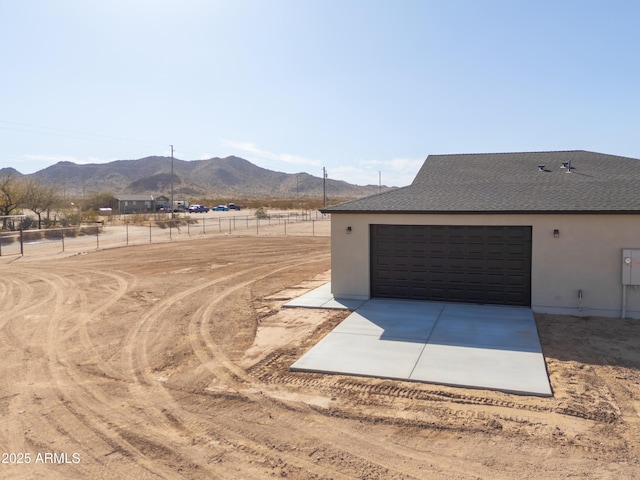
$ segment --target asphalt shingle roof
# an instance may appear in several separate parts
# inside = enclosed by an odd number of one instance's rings
[[[153,201],[154,199],[153,195],[147,194],[135,194],[127,195],[129,194],[125,194],[121,195],[117,195],[115,196],[116,200],[121,201]]]
[[[636,159],[585,151],[560,151],[552,152],[434,155],[428,157],[411,185],[395,190],[329,207],[321,211],[328,213],[500,213],[634,212],[640,214],[640,160]],[[561,164],[570,162],[571,172]]]

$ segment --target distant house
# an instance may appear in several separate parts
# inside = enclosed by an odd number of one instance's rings
[[[121,214],[137,213],[153,211],[155,210],[155,200],[153,195],[116,195],[115,197],[118,203],[118,212]]]
[[[160,196],[155,197],[155,205],[156,209],[165,208],[170,206],[170,198],[164,195],[160,195]]]
[[[640,198],[640,160],[585,151],[559,151],[526,153],[429,155],[411,186],[322,209],[323,213],[331,213],[332,292],[335,296],[365,299],[373,297],[471,303],[527,306],[540,313],[640,317]]]

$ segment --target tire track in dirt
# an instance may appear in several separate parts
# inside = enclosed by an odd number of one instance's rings
[[[172,474],[171,470],[154,463],[144,453],[121,437],[112,426],[121,416],[118,410],[110,406],[111,401],[98,387],[87,388],[85,377],[76,366],[74,358],[65,358],[70,351],[64,347],[59,334],[67,312],[61,310],[62,302],[57,300],[48,325],[47,339],[48,369],[58,401],[65,407],[67,415],[60,415],[64,421],[57,420],[57,430],[64,430],[66,438],[75,439],[79,447],[95,443],[96,438],[102,446],[103,451],[119,451],[134,459],[137,466],[141,469],[140,473],[146,476],[150,473],[156,476],[167,476]],[[69,299],[79,303],[82,299],[81,290],[67,279],[71,276],[68,271],[65,277],[54,275],[42,278],[57,294],[58,299]],[[92,462],[83,463],[77,466],[87,478],[96,476],[104,462],[103,453],[97,452],[88,452],[84,449],[83,454],[93,456],[93,467],[99,470],[94,470],[89,466]],[[131,423],[133,418],[120,418],[126,425]]]
[[[263,275],[257,276],[227,289],[207,305],[202,306],[194,316],[189,329],[190,342],[202,364],[214,375],[217,385],[222,385],[224,389],[236,391],[253,404],[267,404],[270,419],[275,415],[275,411],[282,410],[283,403],[270,395],[266,384],[260,385],[228,357],[211,337],[211,319],[217,306],[236,292],[249,287],[257,282],[304,264],[315,263],[321,260],[316,260],[304,262],[294,261],[275,270],[271,269]],[[240,430],[234,414],[229,423],[225,425],[225,437],[232,447],[243,445],[245,449],[251,448],[251,454],[260,458],[265,462],[278,464],[283,462],[281,458],[274,458],[274,450],[278,451],[270,434],[265,435],[264,429],[256,428],[256,423],[251,423],[251,428]],[[287,467],[300,471],[315,472],[319,475],[327,475],[330,470],[335,475],[340,476],[340,472],[335,467],[316,460],[306,460],[299,458],[288,460]],[[291,421],[286,414],[279,420],[279,424],[291,432],[301,433],[299,422]],[[222,423],[219,418],[217,424],[219,429]],[[252,440],[251,446],[247,445],[248,439]],[[354,458],[351,463],[359,463]],[[342,451],[343,456],[348,454]]]
[[[216,377],[217,381],[229,388],[235,389],[251,401],[257,403],[268,404],[271,412],[282,410],[289,411],[291,407],[285,404],[275,396],[271,398],[269,389],[267,384],[255,384],[255,379],[249,376],[226,356],[212,339],[210,333],[211,329],[208,324],[217,305],[235,292],[288,269],[299,266],[304,263],[312,263],[320,260],[315,260],[310,262],[299,262],[271,271],[266,274],[236,285],[217,296],[215,300],[204,306],[194,316],[190,326],[190,337],[194,339],[192,343],[197,350],[198,340],[203,341],[205,350],[198,354],[201,363],[207,365]],[[351,456],[349,463],[360,467],[374,464],[375,460],[354,457],[347,452],[348,445],[363,441],[362,437],[354,438],[350,432],[343,431],[339,438],[334,439],[333,445],[343,443],[345,448],[341,450],[326,444],[320,447],[326,452],[333,451],[325,458],[333,458]],[[255,453],[262,452],[262,456],[274,453],[262,446],[271,444],[273,449],[274,439],[264,432],[259,432],[253,427],[243,432],[243,438],[253,438]],[[319,472],[326,472],[332,467],[316,458],[312,461],[302,462],[297,458],[295,467],[311,471],[316,470],[321,465]],[[287,414],[277,422],[291,432],[301,433],[299,422],[289,420]],[[236,425],[232,432],[227,432],[227,438],[232,434],[238,434]],[[384,472],[383,478],[387,477],[390,471],[383,468]],[[269,418],[274,414],[270,413]]]
[[[55,291],[48,289],[39,274],[9,266],[4,273],[2,281],[5,286],[4,293],[12,298],[8,301],[10,308],[3,308],[0,320],[0,342],[5,358],[0,367],[2,381],[0,395],[4,400],[0,404],[8,416],[14,416],[22,421],[4,422],[3,451],[18,452],[25,450],[24,433],[25,422],[23,414],[31,407],[34,398],[39,398],[33,385],[39,378],[33,378],[34,369],[37,368],[33,355],[35,348],[30,345],[30,340],[39,338],[38,323],[46,321],[47,316],[41,313],[55,298]]]
[[[11,412],[10,422],[0,422],[0,446],[30,447],[41,450],[81,448],[84,464],[43,470],[3,470],[13,478],[228,478],[362,478],[375,479],[444,478],[448,480],[499,477],[551,478],[559,471],[577,477],[592,471],[609,478],[628,478],[637,457],[637,369],[593,364],[572,382],[593,379],[588,388],[564,387],[559,397],[542,401],[486,392],[362,378],[288,371],[288,366],[339,317],[334,316],[311,332],[305,330],[299,340],[270,348],[272,353],[250,367],[241,368],[243,353],[251,343],[252,325],[277,310],[268,291],[278,285],[284,289],[316,274],[316,267],[299,270],[307,276],[295,275],[280,260],[291,255],[292,270],[322,250],[276,240],[244,244],[235,238],[212,243],[216,254],[186,248],[160,249],[123,250],[116,255],[100,252],[39,268],[25,264],[18,281],[0,279],[0,297],[12,295],[12,315],[0,333],[1,353],[9,355],[13,376],[0,384],[0,413]],[[221,309],[236,306],[239,312],[228,319],[238,324],[227,330]],[[201,289],[202,284],[225,277],[234,277]],[[558,382],[567,373],[558,369]]]
[[[77,321],[60,339],[60,341],[69,341],[77,334],[81,344],[89,355],[83,361],[83,365],[93,364],[97,372],[114,379],[121,379],[122,375],[110,365],[100,352],[95,343],[91,338],[88,328],[90,324],[101,320],[101,315],[123,298],[128,291],[133,289],[136,283],[135,276],[121,271],[112,271],[108,272],[95,269],[82,268],[82,272],[85,276],[90,274],[89,279],[95,283],[95,279],[104,277],[116,283],[116,287],[110,287],[108,283],[103,280],[99,282],[101,289],[100,296],[107,298],[101,298],[94,293],[94,297],[99,297],[100,303],[95,306],[90,306],[89,295],[86,290],[80,288],[78,294],[80,303],[77,314]]]
[[[206,367],[224,387],[225,395],[230,396],[229,392],[238,391],[241,396],[237,407],[242,411],[247,402],[256,403],[268,403],[271,416],[282,409],[282,402],[270,400],[267,393],[258,392],[259,386],[253,385],[247,386],[246,382],[255,383],[240,368],[227,357],[209,335],[210,328],[207,321],[218,304],[237,291],[247,288],[256,282],[292,268],[298,268],[301,263],[297,258],[277,270],[270,266],[263,266],[264,274],[256,276],[255,268],[242,270],[234,277],[250,276],[245,282],[236,282],[192,314],[189,323],[189,338],[200,365]],[[173,393],[153,379],[149,369],[149,363],[145,346],[149,344],[152,322],[148,323],[137,338],[132,338],[128,344],[137,346],[136,352],[141,352],[131,363],[130,368],[146,388],[139,391],[143,397],[140,401],[155,399],[156,422],[166,428],[172,427],[182,434],[198,437],[208,430],[199,415],[193,416],[173,397]],[[218,414],[215,420],[216,432],[224,431],[220,442],[236,449],[241,446],[243,451],[255,456],[262,462],[281,464],[283,459],[274,456],[273,446],[274,440],[269,438],[272,434],[262,431],[256,433],[256,423],[251,423],[248,429],[242,429],[237,426],[239,411],[228,406],[224,415]],[[288,468],[308,472],[315,471],[320,477],[332,470],[337,478],[343,478],[337,469],[329,463],[303,457],[289,458]],[[301,434],[299,422],[287,418],[286,410],[280,421],[292,432]],[[359,467],[354,470],[371,468],[376,459],[354,459],[349,462]],[[166,317],[165,306],[160,306],[149,315],[156,318]],[[204,288],[211,286],[214,282],[190,289],[186,294],[191,295]],[[181,299],[173,296],[166,301],[167,308]],[[147,404],[144,408],[146,414],[150,412],[151,406]],[[324,444],[323,449],[328,452],[332,446]],[[307,263],[323,261],[316,259]],[[347,455],[343,449],[341,456]],[[154,330],[162,326],[155,325]],[[351,441],[345,443],[345,449]],[[150,395],[149,388],[154,391]],[[388,474],[388,469],[382,469]]]
[[[109,425],[131,423],[139,428],[141,423],[124,418],[118,419],[115,411],[108,409],[110,399],[100,393],[99,389],[94,388],[90,391],[82,391],[81,385],[87,377],[73,365],[70,355],[68,361],[65,356],[66,352],[64,348],[48,350],[48,366],[52,378],[57,386],[56,393],[58,401],[64,405],[68,413],[77,416],[76,420],[108,444],[115,451],[126,452],[130,455],[142,456],[145,452],[137,451],[128,441],[122,441],[123,438],[129,438],[137,444],[144,443],[144,439],[134,437],[124,430],[119,432],[120,439],[110,430],[105,431],[100,425]],[[56,298],[57,302],[49,309],[52,319],[48,324],[47,336],[49,345],[64,345],[63,340],[73,340],[75,332],[81,332],[84,339],[81,343],[85,348],[94,351],[93,345],[86,332],[86,323],[76,317],[75,326],[61,334],[60,332],[73,322],[66,321],[60,314],[62,298],[66,304],[79,305],[77,317],[86,317],[89,309],[87,305],[87,294],[79,286],[68,278],[78,275],[77,271],[67,270],[63,279],[62,274],[51,278],[44,276],[37,277],[40,281],[48,285],[50,294],[48,298]],[[73,422],[67,419],[64,427],[58,422],[52,427],[70,439],[76,438],[78,443],[83,443],[78,427],[69,429]],[[95,310],[105,309],[116,302],[126,288],[126,282],[121,282],[117,293]],[[96,422],[87,420],[87,414],[79,415],[79,411],[92,412],[100,419]],[[72,387],[68,383],[69,378],[79,379]],[[148,431],[148,437],[158,436],[158,431]],[[188,295],[197,291],[199,287],[184,294]],[[177,298],[170,298],[167,303],[172,304]],[[256,268],[250,268],[245,273],[250,272]],[[108,413],[105,418],[104,412],[105,408]],[[168,424],[162,424],[163,429]],[[90,357],[95,357],[95,353]],[[98,413],[102,411],[102,416]]]
[[[626,443],[625,447],[628,451],[630,455],[636,458],[640,458],[640,444],[637,437],[633,432],[640,430],[640,383],[634,383],[633,379],[639,377],[630,370],[624,369],[616,373],[612,371],[611,367],[604,367],[610,370],[608,386],[616,400],[616,404],[624,415],[626,427],[622,433]]]
[[[39,277],[31,272],[16,268],[8,267],[8,271],[3,273],[0,283],[3,287],[3,293],[0,299],[2,307],[2,316],[0,319],[0,330],[15,315],[21,315],[25,316],[35,312],[40,313],[53,299],[54,292],[43,292],[37,291]]]
[[[295,259],[287,262],[285,266],[275,269],[270,265],[246,268],[232,275],[212,281],[184,292],[180,295],[191,295],[204,288],[238,278],[248,278],[246,280],[234,283],[213,299],[199,308],[191,317],[189,324],[189,339],[201,366],[203,366],[225,384],[225,389],[236,390],[236,386],[247,380],[251,381],[244,372],[226,357],[207,334],[208,324],[206,320],[219,302],[235,292],[247,287],[259,280],[300,265],[299,261]],[[137,346],[139,352],[143,352],[131,364],[130,369],[136,373],[140,383],[152,388],[153,394],[145,390],[140,401],[156,398],[154,407],[157,422],[167,429],[171,426],[185,433],[186,425],[190,425],[189,435],[201,436],[207,429],[203,424],[194,430],[194,425],[201,424],[201,418],[185,414],[184,409],[161,384],[155,381],[148,372],[149,361],[145,356],[147,351],[145,347],[149,342],[150,326],[141,330],[141,338],[133,338],[130,344]],[[150,313],[150,317],[161,318],[165,306],[160,306]],[[227,429],[224,437],[227,444],[238,433]],[[247,435],[238,438],[236,443],[244,445],[247,450]],[[175,296],[166,301],[166,309],[178,300]],[[263,451],[261,443],[252,447],[255,452]],[[150,411],[150,405],[145,405],[145,413]],[[256,272],[261,270],[265,272],[257,277]],[[216,423],[217,427],[221,427],[218,416]],[[262,457],[266,458],[267,452],[263,452]],[[247,392],[240,394],[246,398]],[[321,261],[317,259],[310,262]]]
[[[25,296],[24,292],[30,288],[27,282],[17,278],[15,275],[11,276],[5,274],[0,277],[0,303],[2,306],[3,315],[4,319],[0,319],[0,329],[6,322],[7,318],[14,313],[14,311],[22,305],[21,296]]]
[[[242,388],[244,384],[253,383],[254,379],[228,357],[214,340],[211,335],[211,319],[216,308],[231,295],[260,281],[301,265],[317,263],[325,259],[318,259],[302,262],[296,259],[285,263],[285,265],[274,270],[271,266],[265,268],[269,271],[258,276],[253,276],[248,280],[238,283],[226,289],[207,304],[200,307],[195,313],[192,320],[189,324],[189,341],[202,365],[215,375],[217,379],[232,388],[236,385]]]
[[[353,379],[346,379],[342,376],[329,376],[303,372],[291,372],[283,366],[293,363],[295,359],[292,354],[280,351],[272,353],[248,369],[249,373],[262,382],[284,384],[304,389],[327,390],[334,394],[352,394],[357,391],[362,398],[383,397],[392,397],[423,401],[497,407],[535,412],[555,412],[563,415],[572,416],[583,420],[600,421],[615,421],[617,417],[614,413],[610,414],[586,410],[577,411],[565,406],[527,404],[522,402],[492,398],[429,388],[425,390],[417,386],[405,386],[401,382],[383,383],[375,383]]]
[[[488,425],[501,430],[505,428],[519,432],[527,438],[534,432],[543,441],[554,443],[553,434],[557,432],[558,425],[566,424],[566,417],[570,417],[571,431],[578,432],[617,421],[618,415],[602,412],[599,404],[577,410],[568,407],[563,403],[550,400],[543,405],[522,401],[486,397],[460,392],[439,389],[434,385],[407,384],[403,382],[319,374],[289,371],[288,367],[299,354],[287,351],[275,351],[249,368],[248,372],[262,382],[288,386],[294,391],[300,391],[307,395],[313,392],[343,401],[344,405],[325,408],[311,405],[314,410],[325,415],[356,419],[362,422],[395,424],[423,428],[442,428],[442,418],[448,418],[448,428],[454,431],[484,430]],[[605,447],[582,441],[577,437],[571,440],[571,447],[595,454],[605,453]],[[415,415],[405,414],[404,420],[395,416],[396,400],[409,400],[416,406]],[[353,409],[354,404],[358,405],[356,414]],[[547,432],[548,436],[544,436],[541,432]]]
[[[21,318],[18,314],[11,319],[15,322],[13,327],[20,332],[13,335],[13,340],[16,347],[24,352],[23,356],[18,363],[23,366],[22,373],[23,393],[18,413],[23,416],[19,426],[21,431],[16,433],[15,440],[20,442],[19,446],[14,444],[15,451],[31,451],[33,447],[50,451],[46,441],[31,441],[34,435],[44,438],[51,437],[64,430],[58,422],[54,425],[49,425],[47,413],[37,423],[33,417],[32,410],[60,410],[58,389],[51,382],[50,374],[52,370],[49,361],[50,347],[47,343],[51,325],[55,323],[66,297],[61,294],[67,283],[64,279],[54,276],[55,281],[50,280],[50,276],[34,272],[28,272],[31,278],[42,284],[38,291],[41,295],[43,293],[52,300],[46,306],[45,313],[37,316],[28,315]],[[27,473],[23,471],[17,478],[26,478]],[[18,422],[11,422],[14,426],[18,427]],[[51,478],[59,478],[53,474]]]
[[[171,451],[182,451],[194,460],[201,456],[201,452],[195,452],[191,449],[186,449],[185,439],[189,436],[195,438],[205,436],[208,429],[197,427],[201,420],[190,422],[182,418],[180,406],[169,392],[151,375],[148,357],[149,339],[154,331],[162,330],[164,322],[170,322],[172,317],[167,313],[179,302],[213,286],[230,281],[239,276],[248,275],[264,266],[253,266],[239,271],[233,267],[234,272],[180,291],[154,304],[140,319],[135,326],[125,337],[121,351],[121,362],[120,367],[128,382],[128,390],[131,400],[142,413],[150,431],[137,431],[137,442],[143,442],[152,437],[156,443],[161,438],[163,446]],[[210,471],[205,465],[201,470]]]
[[[98,478],[97,471],[92,471],[87,465],[87,456],[92,456],[95,465],[104,464],[104,459],[94,452],[89,452],[81,447],[89,444],[102,443],[105,449],[120,451],[134,457],[142,468],[143,477],[151,473],[155,476],[170,475],[171,469],[163,471],[139,451],[121,438],[109,428],[112,413],[117,418],[116,410],[109,408],[110,399],[98,388],[87,388],[86,376],[76,368],[71,354],[73,348],[67,349],[62,339],[61,330],[79,320],[77,311],[69,312],[68,305],[81,304],[86,297],[79,285],[73,281],[74,274],[81,278],[82,272],[70,269],[59,274],[38,274],[31,272],[31,276],[46,285],[51,301],[47,306],[47,314],[37,327],[37,336],[46,340],[41,347],[45,350],[44,355],[35,358],[29,365],[29,379],[41,389],[38,395],[40,409],[46,411],[37,431],[16,432],[15,438],[25,438],[24,448],[30,443],[43,451],[49,451],[51,446],[35,437],[50,438],[63,434],[67,443],[83,453],[85,463],[71,467],[85,478]],[[98,413],[104,409],[110,414],[108,420]],[[127,418],[122,421],[128,423],[133,419]],[[118,299],[112,298],[107,305]]]
[[[198,345],[204,349],[198,355],[201,364],[208,365],[217,378],[221,380],[227,389],[235,383],[235,388],[249,401],[258,400],[255,390],[262,388],[259,384],[252,387],[253,391],[243,391],[242,384],[247,375],[241,370],[237,371],[235,365],[225,356],[220,354],[219,347],[207,337],[209,330],[204,319],[211,318],[211,312],[219,301],[212,301],[207,305],[203,305],[193,316],[190,325],[190,338],[194,338],[192,345],[197,353]],[[268,432],[264,432],[254,424],[246,430],[240,433],[237,423],[237,413],[236,409],[230,409],[230,416],[223,415],[230,420],[224,422],[219,413],[215,421],[217,430],[224,427],[224,438],[226,443],[232,442],[232,446],[243,445],[247,449],[247,440],[252,439],[251,448],[252,454],[264,459],[272,459],[274,451],[264,446],[271,444],[273,449],[274,440]],[[371,440],[360,437],[355,438],[346,432],[334,440],[333,445],[343,445],[344,449],[338,449],[334,446],[323,444],[317,450],[333,453],[325,457],[334,459],[340,456],[349,456],[348,452],[352,445],[359,442],[371,446]],[[332,466],[316,458],[311,462],[302,462],[296,457],[296,468],[301,468],[301,464],[307,471],[328,472]],[[357,461],[352,459],[351,463],[359,465],[359,467],[375,465],[376,459],[382,452],[384,445],[376,445],[374,456],[371,452],[361,452],[362,458]],[[297,422],[291,421],[285,416],[279,420],[279,424],[297,435],[301,435]],[[276,401],[270,402],[272,412],[291,408]],[[234,287],[234,290],[247,286],[274,273],[270,273],[264,276]],[[233,366],[226,374],[224,371],[224,366]],[[390,474],[389,470],[385,470],[385,474],[379,478],[385,478]],[[172,412],[171,417],[176,420],[179,416]],[[269,396],[269,391],[265,390],[264,396]],[[258,399],[265,404],[266,398]],[[234,293],[228,289],[228,294]],[[184,420],[179,424],[185,424]],[[143,344],[148,342],[143,340]]]

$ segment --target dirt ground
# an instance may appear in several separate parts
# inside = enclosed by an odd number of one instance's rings
[[[640,477],[640,320],[536,316],[554,396],[543,398],[370,378],[290,372],[287,368],[349,312],[280,308],[284,302],[329,280],[330,240],[326,237],[271,237],[213,237],[179,243],[117,248],[60,258],[0,257],[0,479],[255,479],[268,478],[313,479],[514,479],[597,478],[627,479]]]

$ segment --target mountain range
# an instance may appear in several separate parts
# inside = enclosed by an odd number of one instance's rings
[[[323,194],[323,179],[304,172],[293,174],[274,171],[260,167],[240,157],[230,156],[225,158],[216,157],[206,160],[187,161],[173,158],[173,187],[174,195],[190,198],[197,197],[277,198],[321,198]],[[114,194],[167,194],[171,192],[172,174],[172,157],[151,156],[135,160],[119,160],[103,164],[78,164],[71,162],[61,162],[29,175],[43,183],[57,185],[69,196],[91,193],[108,192]],[[358,198],[389,190],[391,187],[372,185],[359,186],[344,181],[327,178],[326,183],[327,197],[340,198]],[[0,177],[9,174],[21,176],[14,168],[0,169]]]

